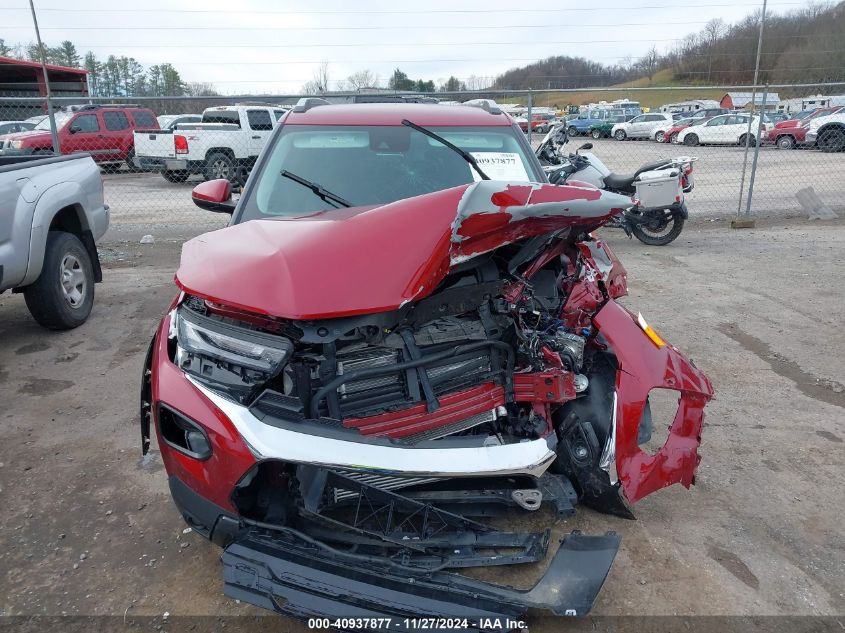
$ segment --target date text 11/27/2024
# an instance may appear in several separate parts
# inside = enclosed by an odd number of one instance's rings
[[[319,630],[332,628],[344,630],[371,630],[375,629],[390,630],[394,629],[405,630],[474,630],[478,629],[508,631],[525,629],[527,625],[524,621],[507,618],[482,618],[477,621],[466,618],[444,618],[432,617],[410,618],[393,618],[387,617],[377,618],[352,618],[310,618],[307,623],[309,629]]]

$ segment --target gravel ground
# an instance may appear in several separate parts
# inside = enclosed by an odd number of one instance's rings
[[[581,508],[576,517],[554,527],[557,535],[576,529],[592,532],[617,531],[622,535],[622,547],[593,613],[604,615],[835,615],[845,613],[845,529],[842,518],[845,417],[845,335],[841,326],[845,319],[845,222],[812,223],[798,218],[761,220],[756,229],[733,231],[721,221],[693,219],[676,242],[665,248],[646,247],[614,230],[605,234],[628,269],[631,295],[625,300],[711,376],[717,395],[708,407],[698,484],[689,492],[676,485],[646,498],[635,507],[638,521],[625,521]],[[0,615],[110,615],[120,617],[179,615],[227,616],[264,613],[223,597],[219,550],[185,529],[167,492],[165,475],[157,449],[141,460],[137,399],[144,346],[175,290],[172,281],[183,238],[223,224],[226,218],[192,210],[174,209],[140,217],[116,208],[114,224],[102,245],[105,273],[89,323],[68,333],[46,332],[30,320],[21,295],[0,295],[0,501],[4,510],[0,531]],[[506,569],[486,574],[501,581],[523,584],[538,574],[537,569]],[[532,629],[559,630],[558,620],[540,620]],[[154,245],[138,245],[137,234],[154,233]],[[304,630],[302,625],[278,621],[285,630]],[[532,515],[528,524],[541,525],[547,517]]]

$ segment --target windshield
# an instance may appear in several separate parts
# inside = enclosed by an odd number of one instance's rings
[[[54,114],[57,130],[61,130],[73,116],[75,113],[59,112]],[[50,117],[45,117],[42,121],[35,126],[34,130],[45,130],[49,131],[51,129],[50,124]]]
[[[478,181],[479,176],[462,157],[436,140],[406,126],[311,126],[287,125],[270,149],[255,186],[248,189],[239,221],[279,216],[293,217],[335,208],[311,189],[294,179],[282,176],[283,170],[320,186],[356,206],[378,205]],[[494,180],[544,182],[543,176],[537,172],[524,147],[510,126],[490,127],[432,127],[428,129],[473,155],[481,168]]]

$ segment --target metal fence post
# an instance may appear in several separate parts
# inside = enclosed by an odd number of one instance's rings
[[[527,138],[530,145],[532,142],[532,115],[533,97],[531,89],[529,89],[527,99]]]
[[[760,64],[767,5],[767,0],[763,0],[758,38],[751,103],[751,113],[747,130],[742,174],[740,186],[737,216],[731,223],[731,228],[754,228],[754,221],[750,216],[750,202],[746,208],[746,214],[742,214],[742,200],[751,132]],[[756,169],[757,156],[759,151],[759,128],[758,130],[753,169]],[[760,121],[762,121],[762,111],[765,107],[766,94],[761,107],[761,116]]]
[[[754,186],[760,148],[762,143],[761,136],[762,121],[764,113],[763,109],[761,109],[758,122],[755,139],[755,147],[750,176],[748,193],[747,197],[745,215],[749,220],[751,216],[751,209]],[[764,108],[768,94],[769,85],[765,85],[763,95],[763,103],[762,108]]]
[[[54,114],[51,101],[51,93],[49,77],[46,65],[46,61],[44,49],[40,34],[35,10],[33,0],[29,0],[39,51],[39,53],[45,86],[45,93],[47,109],[47,114],[49,118],[52,140],[53,152],[57,154],[61,153],[57,131]]]

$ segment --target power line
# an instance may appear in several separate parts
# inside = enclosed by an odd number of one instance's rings
[[[39,12],[77,13],[144,13],[167,14],[225,14],[242,15],[246,13],[250,15],[415,15],[438,14],[498,14],[525,13],[525,9],[445,9],[393,10],[283,10],[276,11],[260,10],[250,10],[184,9],[161,9],[139,8],[135,9],[113,8],[79,8],[39,7]],[[677,3],[667,5],[624,6],[614,7],[585,7],[553,8],[531,7],[532,13],[561,13],[598,11],[602,12],[630,10],[637,11],[652,9],[669,9],[678,8]],[[696,8],[712,8],[739,7],[758,8],[758,3],[738,4],[740,3],[714,4],[695,4]],[[804,6],[803,2],[779,2],[769,6]],[[25,11],[26,9],[14,7],[0,7],[0,11]]]
[[[119,30],[134,31],[169,31],[173,30],[184,31],[354,31],[409,30],[420,29],[455,30],[507,30],[516,29],[569,28],[573,29],[588,28],[608,28],[608,23],[588,24],[578,23],[570,24],[533,24],[511,25],[439,25],[435,26],[401,25],[334,26],[253,26],[247,27],[231,26],[74,26],[70,30],[79,31]],[[706,24],[708,21],[688,21],[684,22],[661,22],[660,26],[685,26]],[[615,22],[612,27],[629,26],[654,26],[654,22]],[[69,30],[65,25],[64,26],[42,27],[42,30]],[[30,29],[28,25],[11,25],[3,27],[10,29]]]

